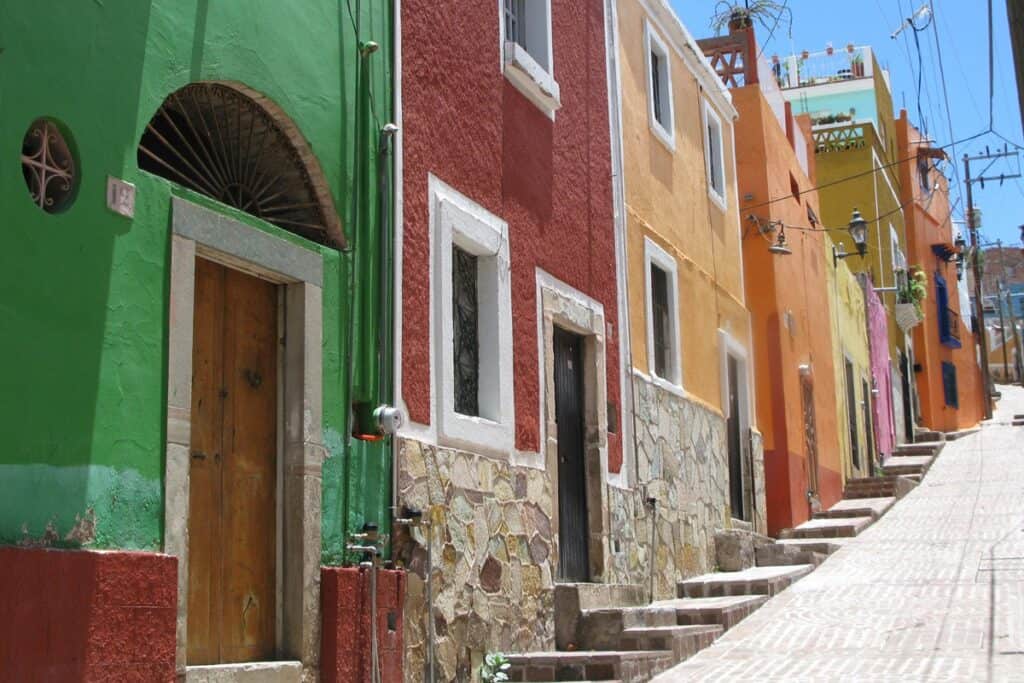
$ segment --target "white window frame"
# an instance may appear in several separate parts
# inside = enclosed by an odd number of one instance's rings
[[[649,21],[644,19],[644,56],[646,64],[649,125],[656,138],[671,151],[675,150],[674,104],[671,71],[671,51]],[[662,105],[667,111],[663,112],[666,123],[659,122],[655,108],[654,89],[655,79],[658,75],[654,73],[651,61],[652,53],[658,54],[662,64],[663,78],[659,80]]]
[[[728,391],[728,360],[730,356],[737,361],[737,368],[740,381],[740,395],[738,401],[741,413],[739,417],[741,427],[749,431],[753,426],[753,417],[754,413],[751,371],[749,360],[749,353],[746,347],[725,330],[719,328],[720,374],[722,413],[726,420],[730,417],[730,411]],[[746,443],[743,448],[748,448]]]
[[[907,270],[907,261],[901,247],[898,233],[891,222],[889,225],[890,232],[891,254],[891,261],[894,273]]]
[[[500,68],[505,77],[528,99],[553,120],[556,112],[561,106],[559,86],[554,77],[554,68],[551,11],[551,0],[526,0],[525,6],[533,8],[524,28],[527,32],[527,44],[537,43],[536,35],[542,31],[547,34],[539,41],[545,50],[540,53],[536,50],[532,53],[507,37],[505,23],[505,0],[498,0],[500,43]]]
[[[646,333],[648,369],[652,382],[662,387],[678,393],[683,391],[682,381],[681,344],[677,262],[670,254],[646,236],[644,242],[644,271],[646,319]],[[655,359],[653,293],[651,277],[651,266],[656,266],[669,276],[669,306],[671,330],[670,367],[669,377],[662,377],[657,374]]]
[[[720,116],[706,99],[703,102],[703,114],[702,118],[706,176],[709,195],[716,205],[724,211],[727,210],[727,186],[728,178],[726,173],[724,148],[725,144],[725,129]],[[718,129],[718,147],[717,154],[722,186],[720,191],[714,187],[711,159],[713,153],[709,131],[709,125],[712,121]]]
[[[510,264],[507,223],[430,174],[429,179],[431,242],[432,337],[435,341],[433,391],[438,444],[507,456],[514,450],[514,399]],[[468,416],[454,410],[454,342],[452,288],[452,244],[478,257],[478,284],[480,352],[479,399],[481,416]]]

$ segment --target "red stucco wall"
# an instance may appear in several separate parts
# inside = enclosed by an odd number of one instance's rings
[[[603,4],[586,0],[552,0],[553,74],[560,87],[562,106],[553,122],[506,81],[500,69],[498,3],[413,0],[402,3],[403,170],[404,178],[402,394],[413,422],[430,423],[428,176],[429,172],[509,223],[512,280],[516,433],[516,448],[533,451],[539,450],[538,367],[535,274],[538,267],[602,303],[613,333],[607,340],[607,397],[619,413],[619,351]],[[612,472],[621,469],[621,447],[618,435],[609,434],[609,464]]]
[[[175,681],[177,560],[170,556],[147,553],[50,550],[0,547],[0,681],[108,681],[150,683]]]
[[[340,683],[371,680],[371,632],[370,573],[366,568],[325,568],[321,569],[322,631],[321,680],[325,683]],[[401,571],[377,570],[377,617],[378,653],[381,664],[381,680],[385,683],[403,683],[403,609],[406,574]]]

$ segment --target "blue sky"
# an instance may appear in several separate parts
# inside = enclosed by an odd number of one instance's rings
[[[930,0],[941,46],[953,128],[952,139],[947,122],[936,49],[935,34],[931,26],[919,34],[924,73],[920,104],[931,137],[941,145],[987,130],[989,116],[987,3],[981,0]],[[890,70],[894,101],[897,111],[904,106],[917,124],[917,85],[918,57],[909,28],[895,41],[890,37],[904,18],[922,6],[924,0],[863,0],[843,3],[838,0],[788,0],[793,13],[792,40],[786,20],[780,23],[763,53],[785,55],[806,49],[812,52],[823,50],[830,41],[838,50],[850,42],[873,47],[881,64]],[[1024,144],[1004,0],[993,0],[994,14],[995,76],[994,129],[1018,144]],[[984,191],[975,183],[974,202],[984,212],[982,238],[988,242],[1000,238],[1006,243],[1020,245],[1019,225],[1024,224],[1024,180],[987,184]],[[714,0],[669,0],[695,38],[714,35],[708,25],[716,5]],[[962,155],[983,153],[987,144],[993,151],[1005,143],[992,134],[955,148],[962,176]],[[987,174],[1016,173],[1020,170],[1018,161],[1011,159],[994,165]],[[758,40],[764,43],[770,32],[757,25]],[[947,176],[953,177],[952,168],[946,165]],[[958,205],[958,215],[962,213],[965,200]],[[950,188],[954,201],[961,195]],[[976,175],[976,165],[972,163],[972,174]]]

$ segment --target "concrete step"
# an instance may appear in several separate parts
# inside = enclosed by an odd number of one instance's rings
[[[772,596],[780,592],[813,570],[814,565],[794,565],[778,567],[756,567],[738,572],[719,572],[702,575],[679,583],[677,589],[680,596],[689,598],[746,595],[763,595]]]
[[[843,499],[827,510],[815,513],[813,517],[818,519],[833,518],[866,517],[871,517],[876,520],[888,511],[896,501],[895,497],[879,497],[872,498]]]
[[[893,456],[932,455],[938,454],[945,446],[945,442],[921,442],[912,444],[904,444],[897,447],[893,453]]]
[[[933,430],[915,429],[914,439],[915,443],[924,442],[945,441],[945,433]]]
[[[961,439],[974,434],[981,430],[980,428],[976,427],[954,432],[946,432],[946,439],[947,442]],[[1024,420],[1024,417],[1020,418]]]
[[[654,602],[652,606],[671,608],[676,614],[677,624],[682,625],[720,625],[724,630],[728,630],[762,606],[769,597],[764,595],[738,595],[732,596],[697,598],[683,598]]]
[[[796,546],[774,543],[770,545],[758,547],[756,551],[757,566],[765,567],[772,566],[808,565],[818,566],[827,558],[827,554],[817,552]]]
[[[647,602],[647,590],[643,586],[631,584],[561,583],[556,583],[554,598],[555,632],[556,649],[563,650],[579,641],[579,622],[581,614],[593,610],[636,607],[646,606]]]
[[[898,476],[880,476],[867,478],[851,479],[847,481],[843,496],[844,499],[853,499],[894,497],[898,500],[908,493],[915,487],[916,483],[904,477]]]
[[[561,650],[611,650],[632,648],[620,647],[622,635],[626,630],[634,628],[664,627],[677,625],[677,617],[674,609],[649,605],[641,607],[610,607],[598,609],[583,610],[579,613],[576,630],[572,637],[564,641],[556,639],[556,647]]]
[[[852,537],[857,535],[874,521],[871,516],[860,517],[812,519],[792,529],[783,530],[780,535],[783,538],[819,538]]]
[[[622,635],[622,650],[639,650],[654,651],[667,650],[672,652],[675,663],[684,661],[712,644],[725,631],[721,625],[677,625],[673,626],[641,627],[627,629]]]
[[[926,473],[934,460],[934,456],[928,455],[907,455],[909,456],[893,457],[889,459],[881,466],[886,475],[906,476],[911,475],[918,475]]]
[[[776,544],[795,547],[828,556],[839,550],[847,541],[852,540],[848,537],[837,537],[828,539],[808,538],[800,538],[780,539]]]
[[[544,681],[619,681],[623,683],[641,683],[674,665],[671,651],[580,651],[572,652],[550,651],[506,655],[511,665],[508,673],[510,681],[529,682],[534,683]]]

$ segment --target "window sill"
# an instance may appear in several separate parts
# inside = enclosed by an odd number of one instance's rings
[[[524,96],[532,102],[552,120],[556,111],[561,107],[559,86],[552,76],[540,66],[526,50],[513,41],[506,41],[504,45],[504,75]]]
[[[726,197],[716,191],[710,183],[708,185],[708,194],[714,205],[718,207],[721,211],[726,212],[728,209]]]
[[[514,429],[512,424],[494,421],[482,417],[468,416],[449,410],[444,410],[440,417],[438,427],[438,441],[439,445],[475,453],[507,458],[514,450]]]
[[[654,117],[652,112],[650,120],[650,128],[656,137],[670,152],[674,153],[675,149],[674,132],[670,132],[663,127]]]

